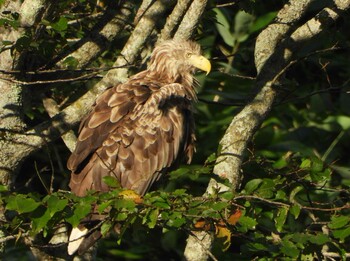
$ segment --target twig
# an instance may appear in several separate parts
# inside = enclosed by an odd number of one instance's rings
[[[345,253],[341,255],[339,253],[333,252],[322,252],[322,254],[324,257],[333,258],[343,258],[341,257],[345,255],[346,258],[350,258],[350,253]]]
[[[49,189],[42,178],[39,171],[37,167],[37,164],[35,160],[34,164],[36,172],[37,175],[40,181],[48,194],[50,194],[50,190]]]
[[[236,74],[232,74],[224,71],[224,69],[219,69],[220,73],[221,73],[228,76],[235,78],[245,79],[250,80],[256,80],[256,77],[248,76],[240,75]]]
[[[315,207],[299,206],[303,209],[319,211],[328,212],[339,211],[345,209],[350,209],[350,204],[346,204],[346,205],[340,207],[332,208],[319,208]]]
[[[223,4],[217,4],[215,7],[219,8],[224,7],[231,6],[237,4],[237,1],[232,2]]]
[[[26,86],[31,85],[49,84],[58,83],[64,83],[78,81],[88,80],[94,78],[98,78],[97,73],[92,73],[88,75],[85,75],[73,78],[63,79],[48,80],[38,81],[34,81],[30,82],[22,81],[11,78],[4,77],[0,77],[1,80],[7,81],[18,84]]]
[[[241,195],[243,196],[238,196],[234,198],[235,200],[240,199],[254,199],[268,203],[272,205],[274,205],[286,207],[290,207],[290,205],[285,203],[279,202],[274,201],[263,198],[257,196],[251,195]]]
[[[21,237],[25,237],[29,235],[29,232],[25,232],[27,233],[21,233],[18,235],[10,235],[5,237],[1,237],[0,240],[0,244],[11,240],[16,239],[20,236]]]
[[[31,71],[11,70],[4,70],[0,69],[0,73],[7,75],[17,75],[15,74],[24,75],[38,75],[47,74],[68,73],[80,73],[93,72],[108,71],[112,69],[124,68],[127,67],[127,68],[137,66],[134,64],[130,64],[126,65],[120,66],[98,67],[87,68],[73,69],[63,68],[57,69],[53,69],[41,70]]]

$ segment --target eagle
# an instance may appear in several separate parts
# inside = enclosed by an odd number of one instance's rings
[[[167,40],[156,46],[151,55],[147,69],[132,76],[125,82],[108,89],[98,97],[91,111],[81,122],[76,146],[68,160],[67,166],[71,173],[69,186],[72,192],[80,197],[85,196],[88,190],[103,192],[109,191],[108,185],[104,183],[104,177],[109,176],[116,178],[122,188],[133,190],[141,196],[145,194],[154,182],[158,180],[170,168],[185,158],[190,164],[195,148],[195,140],[193,110],[193,103],[197,101],[196,90],[197,83],[193,76],[197,68],[204,71],[208,74],[212,68],[208,59],[201,55],[201,48],[196,42],[184,40]],[[72,229],[67,252],[71,255],[78,250],[88,231],[83,225]]]

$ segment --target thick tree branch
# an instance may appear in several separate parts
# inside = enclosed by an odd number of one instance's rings
[[[20,20],[21,26],[26,27],[30,27],[40,20],[41,15],[43,14],[46,8],[49,1],[50,0],[27,0],[23,2],[19,11],[20,15]]]
[[[158,42],[172,38],[181,21],[189,7],[191,2],[193,2],[190,0],[179,0],[174,8],[172,12],[168,17],[165,25],[161,32]]]
[[[174,39],[190,39],[193,34],[195,29],[196,29],[200,19],[201,18],[207,4],[207,0],[194,0],[188,9],[188,10],[182,20],[174,36]]]

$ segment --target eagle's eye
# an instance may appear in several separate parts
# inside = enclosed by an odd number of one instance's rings
[[[190,58],[192,54],[193,53],[188,52],[185,54],[186,58]]]

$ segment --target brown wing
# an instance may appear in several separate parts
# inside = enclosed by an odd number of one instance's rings
[[[85,195],[86,190],[93,189],[99,191],[107,191],[108,187],[103,182],[103,176],[115,176],[120,182],[122,187],[134,190],[141,194],[145,193],[153,182],[158,179],[164,169],[170,167],[177,157],[180,150],[188,154],[188,158],[192,157],[194,137],[193,133],[192,114],[189,101],[187,100],[180,84],[173,84],[161,87],[161,88],[142,82],[137,77],[126,83],[106,91],[97,101],[95,106],[90,114],[82,123],[77,145],[75,150],[68,161],[68,167],[72,172],[70,184],[71,190],[79,196]]]

